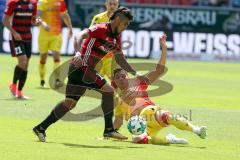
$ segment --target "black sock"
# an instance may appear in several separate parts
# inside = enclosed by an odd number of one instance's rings
[[[13,83],[16,84],[19,79],[20,79],[21,75],[24,70],[17,65],[16,64],[14,71],[13,79]]]
[[[105,127],[104,132],[110,132],[114,130],[113,127],[113,120],[112,122],[113,114],[113,93],[103,93],[102,96],[102,108],[104,115]]]
[[[21,91],[25,84],[27,78],[27,74],[28,72],[23,70],[21,75],[19,79],[18,90],[20,90]]]
[[[38,126],[40,129],[46,130],[49,126],[57,121],[63,117],[70,109],[62,103],[60,103],[56,105],[56,106],[45,120],[41,122]]]

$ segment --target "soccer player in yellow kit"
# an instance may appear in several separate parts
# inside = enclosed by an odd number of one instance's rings
[[[119,5],[119,1],[117,0],[106,0],[105,5],[106,7],[106,11],[96,15],[93,18],[90,26],[94,25],[95,24],[104,23],[109,22],[109,18],[112,14],[118,7]],[[101,64],[99,73],[103,76],[104,76],[109,79],[111,79],[112,72],[110,71],[113,69],[111,65],[114,65],[111,63],[115,63],[112,60],[113,55],[112,52],[109,52],[100,62]]]
[[[160,38],[160,44],[162,48],[162,52],[161,57],[157,65],[155,70],[149,72],[144,76],[148,81],[144,81],[139,78],[130,81],[128,77],[127,72],[122,69],[118,69],[114,70],[113,81],[113,85],[115,89],[117,89],[119,96],[121,100],[117,105],[115,109],[115,115],[114,128],[119,129],[123,123],[124,115],[126,120],[133,116],[138,115],[142,116],[146,121],[147,125],[146,132],[143,134],[138,136],[133,134],[133,143],[141,143],[145,144],[149,143],[156,144],[188,144],[187,140],[183,138],[178,138],[174,135],[170,134],[166,136],[161,136],[157,133],[163,128],[172,125],[179,129],[189,131],[194,133],[200,137],[204,139],[207,135],[207,128],[204,126],[199,127],[192,124],[184,118],[182,117],[171,114],[167,111],[158,106],[153,102],[149,98],[147,91],[148,86],[154,81],[164,72],[165,68],[165,63],[167,55],[166,34]]]
[[[38,3],[38,15],[46,25],[41,25],[40,27],[40,31],[38,40],[39,44],[40,60],[39,68],[40,78],[40,83],[41,87],[45,88],[45,81],[46,67],[45,65],[47,58],[49,50],[53,53],[54,67],[54,71],[60,64],[60,53],[62,42],[62,32],[61,17],[67,26],[69,30],[69,39],[72,35],[72,27],[71,20],[66,7],[64,0],[39,0]],[[62,83],[58,78],[58,77],[60,73],[56,73],[56,82],[55,86],[60,87]]]

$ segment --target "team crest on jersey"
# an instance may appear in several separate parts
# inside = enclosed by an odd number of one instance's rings
[[[29,9],[33,9],[33,5],[31,3],[28,5]]]

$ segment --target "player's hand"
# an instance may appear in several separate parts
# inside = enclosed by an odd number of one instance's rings
[[[74,56],[72,60],[72,64],[74,64],[74,66],[78,68],[82,67],[83,64],[82,59],[80,53],[81,52],[77,52],[75,56]]]
[[[166,40],[167,38],[166,34],[163,34],[165,35],[161,36],[159,41],[161,46],[163,50],[167,50]]]
[[[40,20],[39,17],[33,17],[31,22],[33,26],[34,25],[39,25],[40,24]]]
[[[49,32],[50,30],[49,24],[48,26],[47,23],[43,21],[42,24],[43,27],[45,31]]]
[[[50,28],[46,22],[44,21],[39,17],[35,18],[35,24],[40,25],[42,25],[45,31],[49,32],[50,30]]]
[[[37,18],[33,19],[33,23],[37,24],[35,25],[40,25],[41,21],[41,18],[39,17],[35,17]]]
[[[12,33],[12,34],[15,40],[20,41],[22,40],[22,38],[20,34],[15,31]]]

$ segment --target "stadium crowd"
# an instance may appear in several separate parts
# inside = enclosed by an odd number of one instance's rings
[[[202,6],[219,7],[223,7],[227,6],[232,7],[240,7],[240,0],[120,0],[120,3],[143,4],[154,4],[173,5],[190,6]],[[86,0],[80,0],[83,1],[88,1]],[[103,2],[104,2],[104,0],[100,0]],[[68,1],[70,0],[65,0]],[[98,0],[97,2],[99,2]]]
[[[154,4],[160,4],[175,5],[192,6],[190,5],[207,6],[227,6],[240,7],[240,0],[207,0],[124,0],[121,2],[132,3],[137,3]]]

